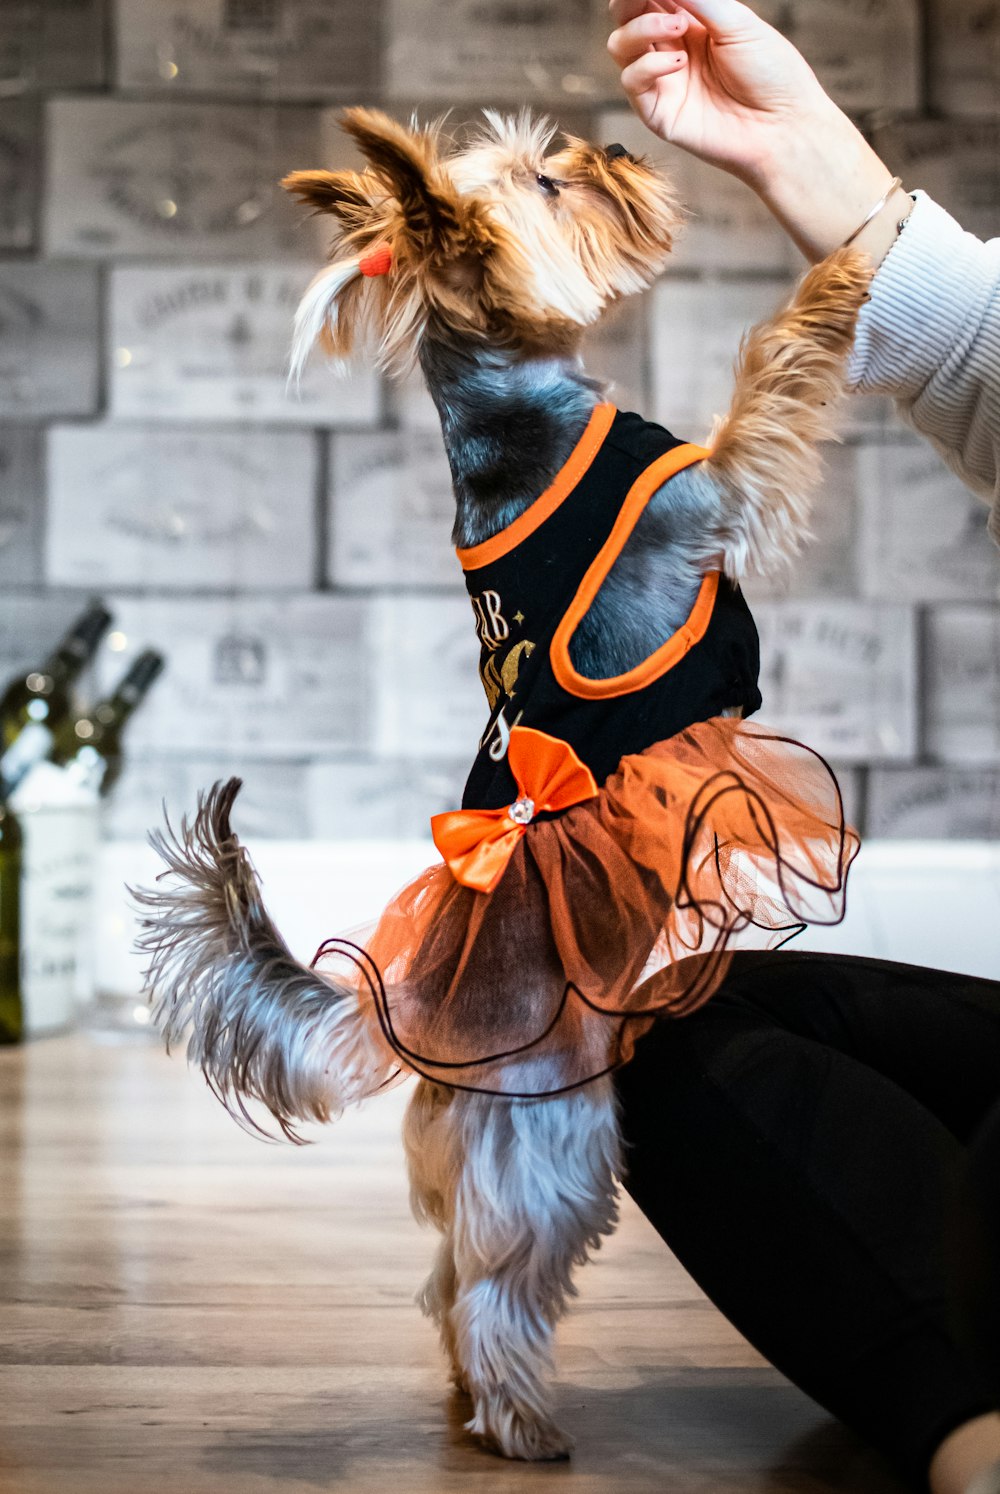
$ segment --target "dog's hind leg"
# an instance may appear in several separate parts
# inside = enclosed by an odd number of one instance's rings
[[[451,1315],[456,1351],[475,1409],[468,1427],[507,1457],[536,1460],[566,1457],[572,1445],[552,1419],[552,1332],[573,1292],[572,1273],[612,1230],[618,1218],[615,1179],[620,1167],[620,1143],[611,1081],[603,1079],[568,1095],[540,1101],[508,1101],[477,1094],[457,1093],[448,1115],[461,1148],[461,1170],[455,1199],[454,1238],[457,1293]]]
[[[454,1254],[454,1211],[460,1164],[455,1133],[449,1112],[455,1092],[421,1079],[407,1110],[403,1128],[403,1139],[408,1165],[413,1213],[419,1221],[433,1223],[442,1233],[434,1266],[416,1299],[422,1311],[437,1324],[450,1367],[452,1379],[461,1391],[468,1389],[457,1355],[452,1317],[457,1281]]]

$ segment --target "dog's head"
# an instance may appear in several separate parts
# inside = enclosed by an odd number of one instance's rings
[[[286,189],[317,212],[331,215],[335,228],[330,265],[315,278],[298,309],[292,364],[297,373],[318,340],[333,357],[345,358],[363,341],[378,366],[400,372],[411,364],[425,335],[460,346],[471,342],[514,350],[559,352],[574,348],[582,331],[612,300],[645,288],[665,266],[680,217],[670,187],[659,171],[616,146],[605,150],[568,136],[552,154],[553,127],[524,114],[512,120],[487,112],[485,129],[465,147],[446,149],[439,126],[405,126],[377,111],[351,108],[342,116],[343,127],[357,142],[368,164],[363,171],[296,171],[282,182]]]

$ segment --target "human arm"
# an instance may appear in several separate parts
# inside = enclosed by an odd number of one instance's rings
[[[1000,544],[1000,238],[984,243],[964,230],[947,212],[923,193],[919,193],[908,224],[873,280],[871,300],[860,316],[848,377],[858,391],[891,395],[903,417],[934,444],[947,463],[974,492],[991,502],[990,532]]]
[[[886,192],[892,174],[825,91],[794,46],[738,0],[610,0],[617,28],[608,43],[634,111],[655,134],[738,176],[754,189],[810,260],[821,259],[845,240]],[[1000,543],[1000,243],[982,244],[921,193],[916,204],[899,188],[854,243],[880,267],[861,315],[848,378],[860,390],[893,396],[902,415],[929,439],[968,486],[994,503],[990,530]]]

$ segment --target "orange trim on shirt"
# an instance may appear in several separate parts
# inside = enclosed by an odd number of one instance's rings
[[[580,439],[549,487],[520,515],[496,535],[472,547],[456,549],[462,568],[467,571],[484,567],[510,552],[548,519],[581,480],[594,460],[610,429],[617,412],[613,403],[601,403],[596,406]]]
[[[664,454],[642,472],[629,491],[609,537],[588,570],[553,637],[550,653],[553,675],[562,689],[577,697],[595,699],[622,696],[645,686],[662,676],[704,636],[712,616],[719,583],[719,572],[709,572],[703,579],[692,612],[676,632],[639,665],[621,675],[597,680],[580,675],[570,661],[569,646],[576,630],[625,545],[648,502],[662,484],[688,466],[711,455],[707,449],[686,443]]]

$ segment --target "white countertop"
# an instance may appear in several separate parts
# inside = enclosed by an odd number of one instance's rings
[[[875,956],[1000,978],[1000,845],[975,842],[871,841],[864,845],[850,876],[847,918],[836,928],[809,930],[796,941],[796,947]],[[309,960],[323,939],[374,919],[394,892],[437,856],[432,844],[422,841],[358,841],[341,843],[262,841],[250,846],[274,918],[297,956]],[[147,846],[113,842],[102,846],[98,898],[98,984],[106,990],[135,991],[140,961],[129,952],[134,924],[124,889],[126,883],[147,883],[160,865]]]

